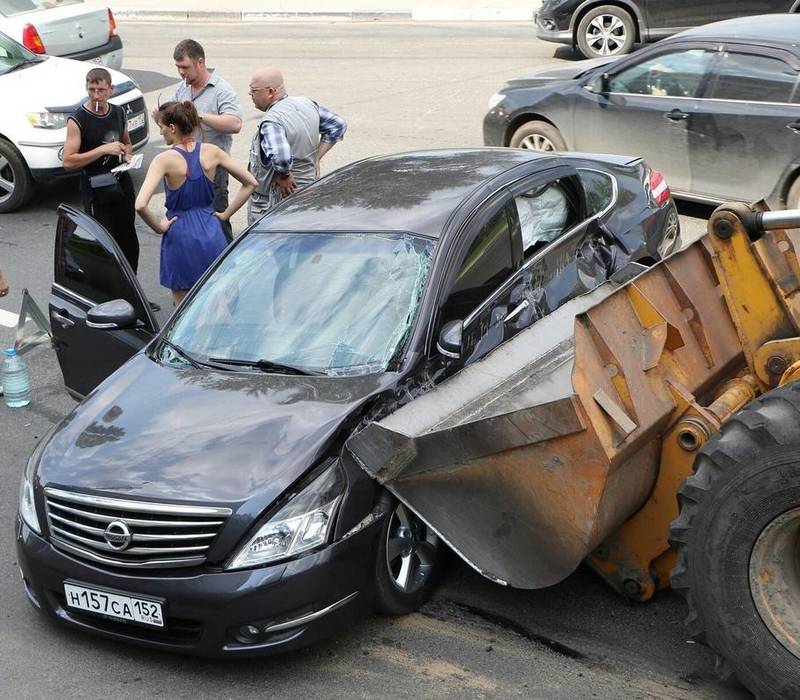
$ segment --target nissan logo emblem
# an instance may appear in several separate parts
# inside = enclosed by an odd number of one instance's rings
[[[120,551],[125,550],[130,544],[132,540],[132,535],[126,523],[119,520],[114,520],[106,528],[103,534],[105,541],[114,549]]]

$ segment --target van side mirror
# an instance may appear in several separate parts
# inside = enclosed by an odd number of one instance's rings
[[[118,329],[130,327],[136,324],[137,319],[135,311],[133,307],[128,301],[121,299],[117,299],[98,304],[87,311],[86,325],[91,328],[104,329]]]
[[[441,329],[437,343],[437,350],[443,355],[450,358],[457,359],[461,358],[462,350],[463,320],[454,320],[446,323]]]

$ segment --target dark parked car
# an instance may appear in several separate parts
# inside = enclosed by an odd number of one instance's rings
[[[447,380],[566,301],[631,268],[630,262],[651,263],[676,242],[677,215],[663,179],[638,159],[581,155],[557,156],[504,148],[391,155],[350,165],[293,196],[250,229],[220,257],[160,331],[134,275],[110,236],[94,220],[67,206],[60,207],[50,314],[57,353],[69,391],[88,397],[41,441],[29,460],[21,486],[16,536],[19,562],[29,600],[54,619],[83,630],[152,647],[213,656],[259,654],[301,646],[332,632],[373,608],[396,614],[414,610],[430,592],[440,559],[439,537],[366,475],[343,444],[353,432]]]
[[[767,197],[774,207],[800,208],[800,44],[800,15],[765,15],[757,17],[729,20],[689,30],[625,58],[606,59],[546,69],[506,84],[492,99],[483,125],[485,144],[548,150],[568,150],[638,154],[665,175],[674,196],[711,203],[729,200],[755,201]]]
[[[544,0],[535,20],[537,37],[543,40],[577,46],[587,58],[621,55],[630,52],[634,43],[655,41],[672,35],[685,29],[711,22],[758,14],[796,12],[800,9],[800,0],[739,0],[727,2],[693,2],[689,0],[616,0],[607,3],[602,0]]]

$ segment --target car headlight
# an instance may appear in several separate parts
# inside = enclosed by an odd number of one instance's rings
[[[501,93],[494,93],[489,99],[488,103],[488,107],[490,110],[497,106],[501,102],[505,99],[505,94]]]
[[[41,528],[36,509],[34,497],[33,482],[35,471],[38,466],[40,458],[46,444],[54,431],[52,427],[41,439],[37,445],[29,458],[24,472],[22,476],[19,493],[19,514],[23,521],[34,531],[38,534],[41,534]]]
[[[47,129],[60,129],[65,127],[68,118],[71,114],[60,112],[46,112],[27,112],[27,118],[33,127]]]
[[[334,515],[345,488],[345,480],[339,461],[335,460],[332,464],[295,495],[262,525],[257,530],[226,566],[227,570],[263,565],[300,554],[325,544],[328,540],[334,519]]]

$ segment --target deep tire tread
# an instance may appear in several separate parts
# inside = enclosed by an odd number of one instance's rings
[[[670,526],[669,541],[677,555],[677,563],[671,574],[672,588],[686,600],[688,611],[685,623],[692,639],[698,643],[709,644],[702,613],[697,609],[691,587],[690,545],[696,524],[711,496],[715,485],[730,470],[740,470],[757,461],[758,455],[766,449],[800,443],[800,382],[779,388],[753,401],[721,426],[720,430],[703,446],[694,462],[694,473],[685,479],[678,492],[679,516]],[[716,669],[723,677],[735,676],[735,670],[730,661],[718,654]],[[740,678],[758,698],[773,697],[768,690],[763,691],[755,680],[751,684],[739,674]]]

